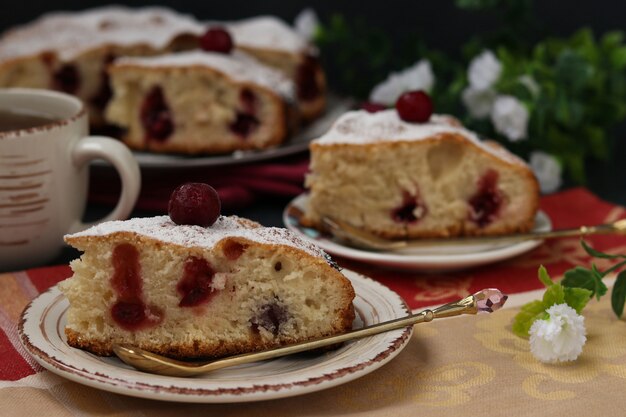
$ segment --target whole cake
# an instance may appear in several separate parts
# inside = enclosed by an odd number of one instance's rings
[[[74,235],[66,236],[66,241],[84,253],[81,258],[72,262],[73,276],[60,285],[70,304],[66,333],[69,345],[101,355],[112,355],[112,343],[128,343],[164,355],[181,358],[215,357],[259,350],[344,332],[351,328],[354,317],[353,303],[354,291],[349,281],[324,252],[281,228],[266,228],[244,218],[220,216],[211,227],[176,224],[167,216],[104,223]]]
[[[107,6],[78,12],[61,12],[49,13],[30,23],[10,30],[0,36],[0,87],[23,87],[53,89],[76,95],[84,101],[89,111],[91,123],[97,127],[105,124],[103,112],[111,96],[107,67],[119,57],[160,55],[183,50],[200,49],[207,38],[207,29],[215,26],[226,27],[234,39],[234,47],[281,71],[297,85],[297,107],[304,121],[312,120],[325,109],[325,77],[317,58],[317,52],[290,27],[277,18],[266,16],[233,22],[203,24],[194,18],[163,7],[130,8],[122,6]]]
[[[223,24],[232,35],[235,47],[239,50],[250,54],[260,61],[282,71],[295,82],[297,105],[303,120],[309,121],[314,119],[324,111],[326,102],[326,85],[324,73],[318,59],[318,51],[289,26],[281,20],[271,16],[261,16],[227,23],[217,23],[217,25]]]
[[[343,221],[386,238],[409,238],[504,234],[531,230],[538,206],[539,187],[533,173],[524,162],[495,143],[481,140],[452,117],[428,114],[424,122],[419,123],[402,120],[395,108],[374,113],[363,111],[348,112],[338,119],[329,132],[312,142],[310,170],[306,183],[310,190],[307,209],[302,220],[304,224],[322,228],[322,216]]]
[[[133,9],[120,6],[110,6],[78,12],[58,12],[45,15],[29,24],[10,30],[0,37],[0,87],[24,87],[54,89],[75,95],[82,99],[88,108],[92,124],[103,125],[102,112],[110,97],[106,66],[118,56],[146,56],[197,47],[197,39],[205,28],[192,18],[162,7],[148,7]]]
[[[293,99],[293,83],[280,72],[264,65],[242,53],[223,53],[203,51],[189,51],[152,57],[134,58],[120,58],[109,67],[113,96],[106,111],[107,121],[124,128],[123,139],[130,148],[162,152],[179,152],[188,154],[229,152],[234,150],[261,149],[279,144],[284,141],[290,128],[294,123],[294,115],[289,106]]]

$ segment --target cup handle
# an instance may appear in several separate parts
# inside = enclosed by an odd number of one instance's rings
[[[141,177],[139,166],[131,152],[125,145],[118,141],[107,137],[99,136],[91,136],[78,141],[72,150],[72,162],[79,168],[91,160],[101,158],[107,161],[113,165],[117,171],[120,177],[122,186],[120,197],[116,206],[108,215],[101,219],[90,223],[84,223],[79,220],[72,225],[68,233],[75,233],[86,229],[94,225],[105,221],[126,219],[130,214],[137,200],[140,191]]]

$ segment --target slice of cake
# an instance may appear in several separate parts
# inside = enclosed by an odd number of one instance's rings
[[[73,276],[60,285],[70,304],[66,333],[69,345],[101,355],[112,355],[112,343],[126,343],[169,356],[181,358],[214,357],[256,351],[343,332],[351,329],[354,316],[353,303],[354,291],[349,281],[323,251],[281,228],[266,228],[244,218],[220,216],[212,226],[177,225],[167,216],[104,223],[68,237],[66,241],[84,253],[81,258],[72,262]]]
[[[190,154],[207,153],[219,153],[250,149],[262,149],[283,143],[295,116],[288,108],[293,99],[293,83],[280,72],[264,65],[244,54],[235,52],[230,54],[202,51],[192,51],[144,58],[121,58],[109,67],[113,95],[106,114],[108,121],[125,129],[124,140],[128,146],[135,149],[162,152],[177,152]]]
[[[258,60],[283,72],[294,81],[298,106],[302,119],[306,121],[312,120],[318,116],[324,111],[326,102],[326,88],[325,75],[317,57],[319,52],[288,25],[278,18],[271,16],[260,16],[233,22],[215,24],[225,26],[233,37],[235,48],[254,56]]]
[[[101,125],[103,121],[102,113],[110,97],[106,66],[118,56],[142,56],[195,48],[198,36],[203,33],[205,27],[192,18],[161,7],[149,7],[134,9],[118,6],[112,6],[77,12],[58,12],[45,15],[31,23],[8,31],[0,37],[0,87],[24,87],[54,89],[75,95],[82,99],[88,108],[93,125]]]
[[[475,134],[462,127],[453,117],[427,114],[424,123],[408,122],[400,118],[396,109],[375,112],[355,111],[344,114],[325,135],[311,143],[311,173],[305,182],[310,189],[308,207],[302,220],[305,224],[322,228],[322,216],[344,221],[350,224],[387,238],[408,238],[503,234],[529,231],[533,226],[538,204],[539,188],[533,173],[523,161],[494,143],[481,141]]]

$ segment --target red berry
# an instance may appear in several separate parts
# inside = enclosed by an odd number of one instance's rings
[[[367,101],[365,102],[364,102],[360,105],[360,109],[364,110],[370,113],[375,113],[381,111],[387,110],[389,108],[385,105],[380,103],[368,101]]]
[[[200,39],[200,45],[203,50],[211,52],[215,52],[229,54],[233,47],[233,42],[229,33],[222,27],[212,27],[206,31],[204,35]]]
[[[171,195],[168,206],[168,212],[170,217],[173,222],[179,225],[197,225],[207,227],[213,224],[220,215],[221,205],[219,197],[215,189],[208,185],[203,183],[188,183],[182,185],[175,189]]]
[[[401,119],[408,122],[414,122],[423,123],[429,120],[433,112],[433,105],[429,96],[425,92],[421,91],[413,91],[407,92],[401,95],[396,102],[396,108]]]

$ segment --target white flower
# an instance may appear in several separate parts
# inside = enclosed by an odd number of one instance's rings
[[[305,39],[309,41],[312,41],[316,31],[319,26],[319,20],[315,11],[311,8],[306,8],[299,13],[294,20],[294,28],[297,33]]]
[[[478,119],[483,119],[489,116],[493,107],[493,105],[497,95],[495,91],[491,88],[482,90],[476,89],[470,86],[463,90],[462,95],[462,100],[472,117]]]
[[[546,363],[551,363],[569,361],[575,360],[582,352],[582,348],[586,341],[584,321],[584,317],[577,314],[575,310],[566,304],[558,304],[550,307],[547,311],[549,318],[545,320],[536,320],[530,328],[530,345],[531,353],[540,361]]]
[[[494,103],[491,114],[491,120],[496,131],[507,137],[510,141],[515,142],[527,138],[527,130],[529,117],[529,113],[525,106],[515,97],[507,95],[502,95],[497,97]]]
[[[386,80],[374,87],[370,94],[370,101],[387,105],[393,105],[402,93],[407,91],[416,90],[423,90],[429,93],[433,87],[435,82],[435,78],[429,60],[423,59],[412,66],[399,72],[391,73]]]
[[[541,151],[535,151],[530,154],[529,163],[539,182],[542,193],[550,193],[556,191],[561,186],[562,182],[561,176],[562,170],[561,166],[557,160],[551,155]]]
[[[493,52],[489,50],[485,50],[480,54],[473,58],[470,63],[468,69],[468,79],[471,87],[475,89],[482,90],[488,89],[494,85],[500,77],[502,70],[502,65]]]

